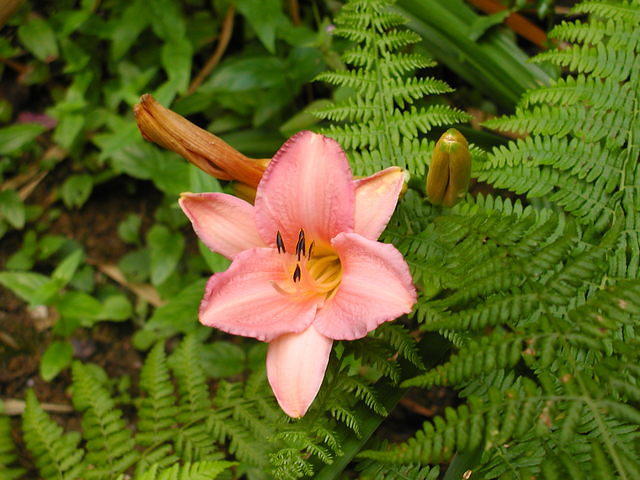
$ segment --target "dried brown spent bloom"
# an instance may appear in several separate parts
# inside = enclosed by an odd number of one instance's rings
[[[145,139],[177,153],[208,174],[222,180],[236,180],[253,187],[257,186],[269,160],[260,160],[252,159],[244,155],[213,134],[197,126],[178,114],[164,107],[149,94],[145,94],[140,98],[140,102],[133,108],[138,126],[142,135]]]

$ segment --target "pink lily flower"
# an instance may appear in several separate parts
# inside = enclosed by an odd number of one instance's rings
[[[267,357],[267,376],[279,404],[290,417],[303,417],[322,384],[334,340],[353,340],[361,338],[381,324],[410,312],[416,300],[416,293],[408,267],[401,254],[394,246],[377,241],[394,211],[404,180],[401,168],[391,167],[367,178],[354,181],[344,152],[335,140],[305,130],[288,140],[270,162],[257,188],[255,206],[233,196],[219,193],[182,194],[180,204],[200,239],[211,249],[231,259],[233,264],[224,272],[214,274],[208,282],[199,312],[200,323],[234,334],[251,337],[269,343]]]

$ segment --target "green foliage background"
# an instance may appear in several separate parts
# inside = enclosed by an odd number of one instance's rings
[[[56,176],[49,203],[28,202],[25,189],[5,188],[0,192],[0,231],[6,236],[21,234],[22,247],[7,259],[0,282],[31,306],[45,305],[60,313],[39,370],[46,381],[71,368],[73,406],[82,419],[81,431],[64,431],[28,390],[20,431],[33,464],[43,478],[281,478],[376,478],[457,479],[470,470],[473,478],[500,479],[560,478],[640,478],[637,317],[640,313],[639,143],[640,3],[636,0],[585,1],[573,10],[581,17],[560,23],[549,35],[564,47],[551,49],[530,61],[495,20],[475,14],[460,0],[415,1],[351,0],[330,20],[332,5],[303,10],[303,23],[295,26],[279,1],[237,0],[236,39],[218,67],[193,94],[187,94],[193,73],[209,54],[229,3],[161,0],[150,10],[144,1],[56,2],[55,7],[24,5],[11,20],[0,43],[3,79],[12,78],[28,92],[27,111],[44,112],[55,121],[16,122],[10,101],[1,103],[0,166],[4,181],[37,171]],[[230,190],[173,155],[142,141],[129,110],[146,90],[182,114],[191,115],[248,155],[269,157],[290,133],[312,127],[338,139],[348,152],[355,174],[363,175],[396,164],[411,173],[410,184],[383,238],[403,251],[421,294],[414,314],[377,329],[362,340],[337,344],[320,394],[303,420],[291,421],[277,407],[264,377],[264,345],[249,341],[234,344],[194,321],[206,275],[226,268],[227,261],[203,248],[189,248],[189,232],[175,201],[179,192]],[[459,126],[473,143],[474,177],[493,186],[490,194],[470,194],[451,210],[432,206],[424,198],[423,185],[433,144],[442,128],[469,121],[467,113],[451,106],[451,87],[432,74],[432,55],[473,86],[473,95],[508,113],[484,122],[484,134]],[[64,210],[81,209],[104,184],[158,197],[152,221],[134,212],[120,222],[117,234],[131,247],[117,265],[130,282],[152,284],[163,303],[160,307],[100,277],[83,244],[47,231]],[[70,340],[80,329],[93,329],[101,322],[129,322],[135,330],[132,344],[147,353],[134,394],[95,364],[77,362]],[[418,395],[441,385],[457,391],[459,403],[427,422],[405,442],[393,444],[372,435],[409,387]],[[8,417],[0,415],[0,477],[24,479],[26,462],[18,462]],[[504,140],[498,132],[518,133],[516,140]]]

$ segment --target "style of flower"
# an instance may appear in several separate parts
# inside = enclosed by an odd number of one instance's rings
[[[291,417],[303,417],[322,384],[334,340],[353,340],[361,338],[381,324],[410,312],[416,300],[416,294],[408,267],[401,254],[392,245],[377,242],[395,208],[404,180],[404,174],[399,167],[391,167],[367,178],[354,180],[345,155],[338,142],[306,130],[288,140],[270,162],[257,188],[255,206],[233,196],[219,193],[182,194],[180,204],[201,240],[211,249],[231,259],[232,263],[225,272],[213,274],[207,284],[199,313],[201,323],[230,333],[250,337],[269,343],[267,355],[267,373],[269,382],[282,409]]]

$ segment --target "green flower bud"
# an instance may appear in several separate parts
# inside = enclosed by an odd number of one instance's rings
[[[449,207],[455,205],[459,199],[463,197],[468,190],[471,170],[471,157],[467,140],[458,130],[452,128],[443,134],[437,142],[432,154],[432,158],[427,177],[426,188],[427,195],[432,204]]]

